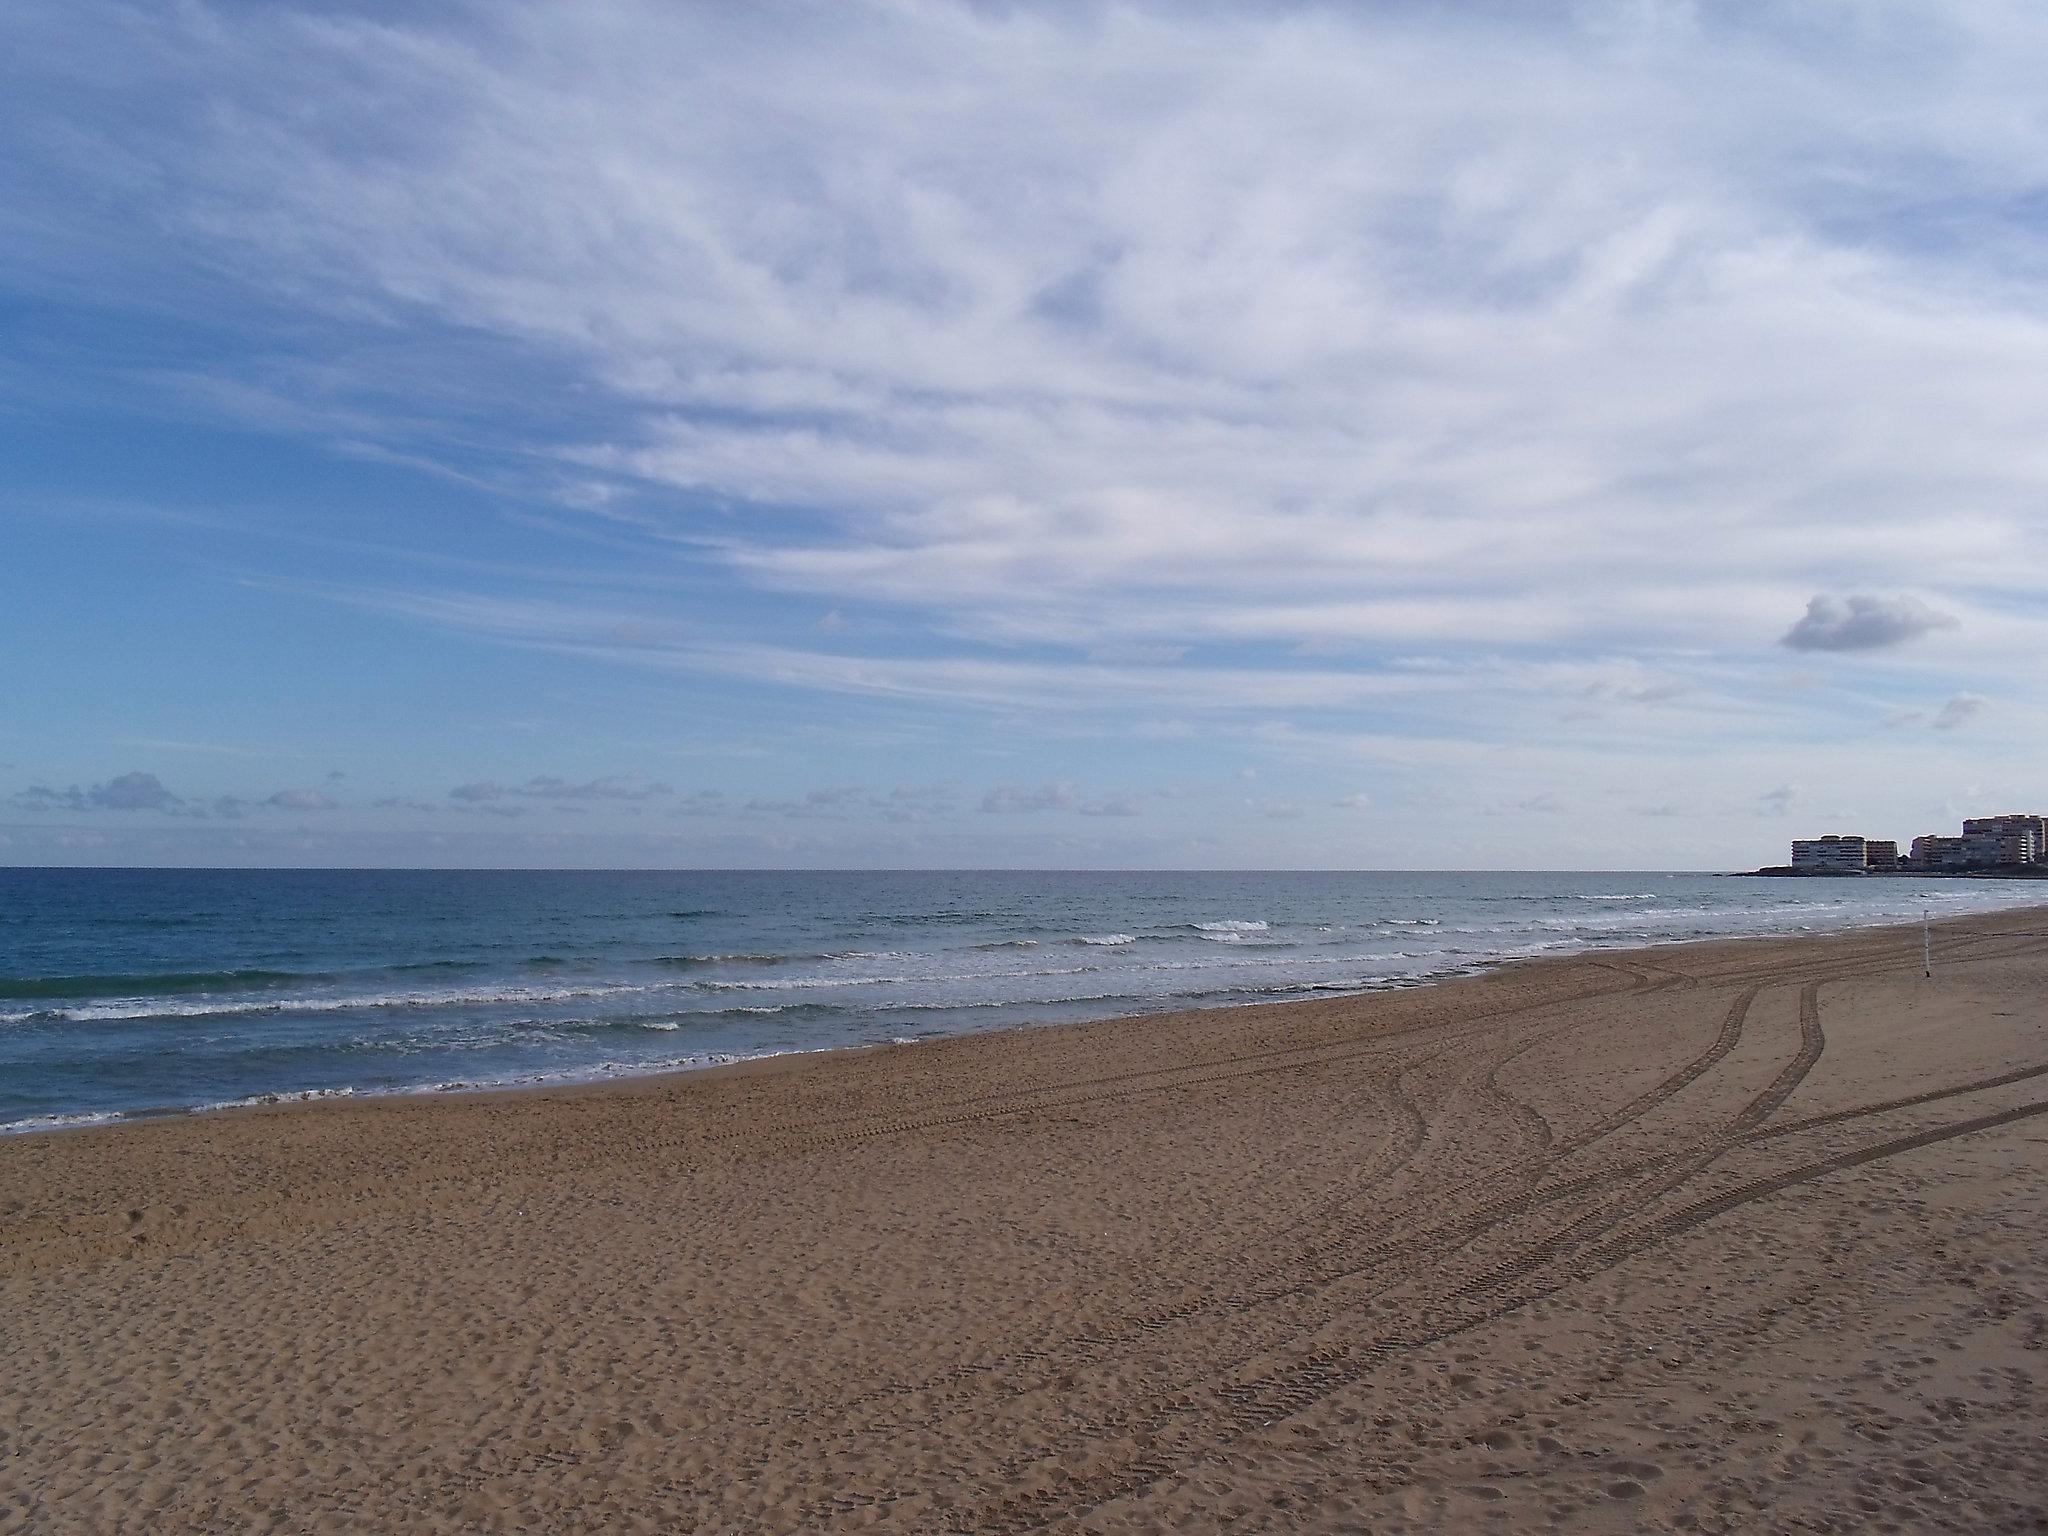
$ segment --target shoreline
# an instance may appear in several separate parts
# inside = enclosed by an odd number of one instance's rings
[[[1751,944],[1920,925],[1907,920],[1774,934],[1750,934],[1592,946],[1564,952],[1504,952],[1423,977],[1393,979],[1341,991],[1307,991],[1286,997],[1247,997],[1246,1001],[1069,1020],[1048,1020],[898,1040],[868,1040],[739,1055],[708,1053],[706,1063],[603,1071],[609,1063],[510,1081],[425,1083],[411,1087],[315,1087],[311,1090],[276,1090],[227,1102],[172,1108],[58,1114],[0,1124],[0,1145],[21,1137],[48,1137],[160,1122],[389,1102],[453,1102],[503,1094],[599,1092],[649,1081],[736,1071],[802,1059],[892,1051],[936,1042],[1058,1028],[1099,1028],[1173,1016],[1258,1008],[1293,1008],[1432,987],[1445,987],[1515,966],[1586,961],[1597,956],[1715,944]],[[2004,907],[1993,913],[1960,913],[1935,924],[1935,928],[2018,911],[2036,911],[2036,907]]]
[[[930,1046],[943,1041],[993,1038],[1056,1029],[1100,1029],[1141,1024],[1151,1020],[1252,1009],[1334,1005],[1365,998],[1453,986],[1512,968],[1597,962],[1601,956],[1687,950],[1716,945],[1765,945],[1889,929],[1918,930],[1921,923],[1902,919],[1789,932],[1606,944],[1559,953],[1513,953],[1479,958],[1454,969],[1415,979],[1404,978],[1356,988],[1172,1009],[1113,1014],[1094,1018],[1010,1024],[998,1028],[908,1039],[806,1046],[708,1059],[701,1065],[665,1066],[590,1075],[568,1070],[559,1075],[475,1084],[460,1081],[391,1088],[348,1087],[289,1090],[185,1108],[80,1113],[42,1122],[31,1120],[0,1125],[0,1146],[21,1138],[123,1130],[135,1126],[233,1116],[418,1101],[452,1103],[497,1097],[555,1093],[600,1093],[667,1081],[774,1068],[814,1058],[829,1059]],[[2048,902],[1940,918],[1932,930],[2016,914],[2048,914]]]
[[[1253,1009],[1334,1005],[1365,998],[1453,986],[1514,968],[1597,962],[1601,956],[1687,950],[1716,945],[1765,945],[1889,929],[1918,930],[1921,923],[1902,919],[1789,932],[1606,944],[1559,953],[1504,953],[1421,978],[1403,978],[1341,991],[1305,991],[1297,995],[1087,1018],[1011,1024],[989,1029],[906,1039],[806,1046],[708,1059],[701,1065],[663,1066],[590,1075],[568,1070],[559,1075],[474,1084],[459,1081],[392,1088],[345,1087],[278,1091],[227,1102],[148,1110],[93,1112],[0,1125],[0,1146],[20,1138],[122,1130],[134,1126],[232,1116],[410,1102],[459,1103],[476,1099],[554,1093],[602,1093],[675,1079],[693,1079],[778,1067],[815,1058],[826,1059],[912,1049],[947,1041],[991,1038],[1056,1029],[1092,1030],[1141,1024],[1152,1020]],[[2048,902],[1940,918],[1932,929],[2033,912],[2048,918]]]
[[[1174,1530],[1805,1528],[1852,1516],[1875,1529],[2028,1530],[2038,1521],[2048,1269],[2048,922],[2037,906],[1942,923],[1930,983],[1910,924],[1542,958],[1403,991],[1025,1028],[600,1084],[265,1107],[0,1141],[0,1294],[16,1364],[0,1387],[0,1525],[54,1532],[367,1529]]]

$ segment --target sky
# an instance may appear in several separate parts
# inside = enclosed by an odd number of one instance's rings
[[[1961,816],[2048,806],[2048,9],[2022,2],[944,4],[934,0],[377,4],[11,0],[0,15],[0,862],[19,864],[1717,869],[1781,861],[1792,835],[1953,831]]]

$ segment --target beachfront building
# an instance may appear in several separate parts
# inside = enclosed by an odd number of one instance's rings
[[[1917,868],[1934,871],[1961,871],[2005,868],[2042,863],[2040,846],[2031,830],[1990,828],[1967,831],[1958,837],[1928,835],[1913,839],[1912,862]]]
[[[1969,868],[1970,846],[1964,838],[1929,834],[1916,837],[1912,842],[1910,856],[1912,864],[1918,869],[1930,871],[1951,871]]]
[[[1791,871],[1806,874],[1856,874],[1918,872],[1949,873],[2013,869],[2024,866],[2048,867],[2048,816],[2023,813],[1965,819],[1961,836],[1925,835],[1913,839],[1909,855],[1902,860],[1897,841],[1841,834],[1792,841]]]
[[[1816,839],[1795,839],[1791,845],[1791,867],[1798,872],[1839,874],[1867,872],[1867,839],[1856,835],[1827,835]]]
[[[2009,864],[2048,863],[2048,817],[2026,814],[2004,814],[1995,816],[1966,819],[1963,823],[1963,836],[1985,839],[1984,846],[2000,855],[1995,862]]]

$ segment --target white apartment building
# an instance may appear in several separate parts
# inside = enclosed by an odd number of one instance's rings
[[[1861,873],[1867,870],[1866,838],[1855,835],[1827,835],[1816,839],[1799,839],[1792,842],[1791,867],[1795,870],[1819,873]]]

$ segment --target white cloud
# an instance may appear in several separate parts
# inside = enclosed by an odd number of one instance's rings
[[[759,517],[700,546],[760,583],[931,609],[981,633],[1062,630],[1092,615],[1162,648],[1212,633],[1317,647],[1355,636],[1535,643],[1754,644],[1778,590],[1819,573],[2011,591],[2048,457],[2025,401],[2048,360],[2048,316],[2010,267],[2033,249],[2013,203],[2048,150],[2048,131],[2027,111],[2046,50],[2041,17],[2012,5],[1942,15],[1878,6],[1820,51],[1793,10],[1616,27],[1612,11],[1535,10],[1432,26],[1402,12],[1076,7],[1052,13],[866,4],[815,12],[700,10],[618,1],[598,8],[506,5],[471,27],[186,8],[106,37],[169,100],[203,77],[212,114],[170,117],[149,153],[180,195],[151,210],[171,239],[303,303],[443,321],[567,358],[620,404],[620,420],[571,455],[594,472],[824,517],[798,533]],[[701,518],[637,515],[701,541]]]
[[[14,95],[40,124],[0,187],[56,229],[32,278],[232,321],[238,295],[283,308],[301,357],[251,320],[253,357],[151,381],[204,408],[531,496],[611,563],[587,578],[480,560],[471,590],[427,590],[421,567],[323,594],[523,647],[915,712],[967,706],[1056,729],[1256,751],[1303,770],[1286,791],[1333,823],[1342,789],[1366,772],[1389,822],[1423,792],[1512,807],[1537,783],[1570,784],[1575,827],[1584,774],[1627,765],[1643,786],[1611,804],[1716,805],[1724,824],[1788,805],[1753,793],[1791,773],[1812,783],[1900,700],[1967,736],[1891,732],[1887,770],[1932,782],[1993,731],[2015,755],[2041,728],[1960,688],[2022,696],[2048,635],[2037,587],[2048,454],[2034,404],[2048,360],[2038,196],[2048,16],[2029,6],[1482,7],[844,6],[675,7],[639,0],[406,14],[24,1]],[[531,779],[496,769],[434,804],[484,813],[664,798],[651,781]],[[1007,768],[996,809],[1137,806],[1072,790],[1044,757]],[[850,809],[781,789],[758,802],[818,815]],[[675,795],[673,815],[727,814],[732,801]],[[1796,697],[1781,636],[1814,670]]]

